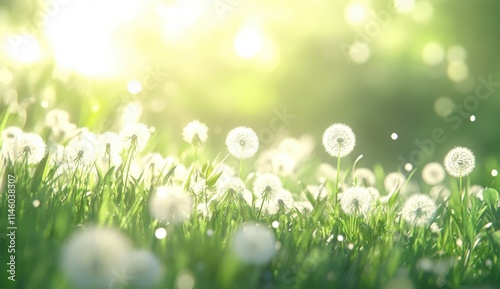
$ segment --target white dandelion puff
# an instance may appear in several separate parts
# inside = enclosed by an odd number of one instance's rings
[[[273,155],[271,159],[272,171],[277,174],[283,176],[291,176],[294,172],[297,164],[296,160],[289,155],[285,153],[278,153]]]
[[[469,175],[473,170],[475,166],[475,159],[474,155],[470,149],[463,147],[457,147],[447,152],[449,153],[445,156],[444,163],[445,168],[449,175],[453,177],[463,177]]]
[[[484,200],[483,196],[483,192],[484,188],[482,186],[478,185],[472,185],[469,189],[469,193],[470,195],[480,199],[482,201]]]
[[[440,229],[436,222],[433,222],[430,227],[431,232],[437,234],[441,231],[441,227]]]
[[[430,196],[435,200],[441,200],[445,201],[448,200],[451,195],[451,190],[445,186],[441,185],[436,185],[432,187],[431,186],[429,193]]]
[[[425,183],[426,183],[433,186],[439,184],[444,180],[446,175],[445,171],[443,167],[440,163],[434,162],[430,163],[429,163],[423,168],[422,173],[422,177]]]
[[[313,207],[311,203],[307,201],[295,201],[293,205],[300,213],[304,214],[308,214],[312,212],[313,211]]]
[[[227,148],[231,155],[239,159],[246,159],[251,157],[255,155],[258,150],[259,146],[259,142],[257,134],[250,128],[246,127],[237,127],[229,132],[226,138],[226,144]]]
[[[73,165],[90,165],[96,160],[96,155],[95,146],[89,141],[81,139],[72,139],[68,144],[65,149],[64,155],[66,161],[70,166]]]
[[[66,111],[58,109],[53,109],[49,111],[48,111],[45,117],[45,125],[50,128],[63,126],[64,125],[69,123],[69,115]]]
[[[266,227],[263,227],[256,224],[248,224],[237,231],[234,236],[232,242],[232,247],[239,260],[245,263],[260,265],[268,263],[273,257],[276,251],[275,246],[276,240],[272,231]]]
[[[363,186],[374,186],[376,181],[376,179],[375,175],[372,170],[371,170],[367,168],[359,168],[354,171],[353,176],[353,177],[356,181],[356,185]]]
[[[198,177],[198,179],[194,180],[191,181],[190,186],[191,191],[196,195],[199,196],[206,190],[208,186],[207,187],[206,181],[204,178]]]
[[[63,247],[61,257],[61,268],[64,273],[76,288],[107,288],[108,284],[115,278],[114,274],[121,273],[132,248],[129,240],[118,231],[108,228],[103,228],[92,227],[76,232],[66,241]]]
[[[369,190],[363,187],[353,187],[349,188],[339,196],[341,209],[348,215],[364,215],[370,210],[372,202],[372,198]]]
[[[156,256],[152,252],[144,250],[139,250],[133,252],[129,255],[125,264],[124,272],[130,279],[130,284],[138,288],[148,288],[152,287],[157,284],[162,280],[164,274],[162,265]],[[118,281],[116,285],[119,285]]]
[[[369,192],[372,198],[372,202],[373,200],[374,202],[380,198],[380,194],[379,190],[374,187],[367,187],[367,189]]]
[[[261,199],[256,202],[256,205],[259,206],[264,202],[263,209],[266,213],[272,215],[278,213],[281,209],[283,212],[287,212],[293,208],[294,201],[292,195],[289,191],[285,189],[281,189],[274,194],[272,196],[269,200],[265,201],[266,200]]]
[[[410,197],[405,203],[402,210],[402,216],[404,220],[411,224],[415,226],[423,226],[427,224],[432,220],[437,209],[436,205],[433,199],[425,195],[421,194],[417,194]]]
[[[138,123],[134,123],[128,125],[121,130],[119,134],[122,138],[123,142],[125,148],[130,149],[133,145],[137,151],[141,151],[145,149],[151,136],[151,134],[148,128],[145,124]]]
[[[277,176],[273,174],[267,173],[268,174],[263,174],[257,177],[253,184],[254,194],[259,198],[263,198],[265,199],[273,196],[277,192],[283,188],[282,185],[281,179]]]
[[[192,201],[190,196],[184,192],[181,186],[174,185],[168,187],[164,186],[158,187],[151,198],[149,203],[151,215],[156,219],[164,223],[170,222],[173,223],[182,223],[190,217],[192,209]]]
[[[406,181],[406,177],[402,174],[398,172],[392,172],[387,175],[384,180],[384,187],[387,192],[398,191],[403,187]]]
[[[201,144],[205,143],[208,137],[208,130],[207,126],[203,123],[199,122],[198,120],[194,120],[185,126],[182,133],[183,140],[190,144],[195,144],[193,145]]]
[[[17,136],[18,136],[23,133],[22,129],[19,128],[14,126],[9,126],[11,127],[6,127],[1,133],[1,140],[4,142],[13,142]]]
[[[321,183],[325,182],[326,180],[335,181],[336,177],[337,171],[333,166],[327,163],[321,163],[316,170],[316,179]]]
[[[98,136],[98,138],[96,148],[96,152],[99,157],[106,155],[120,154],[122,152],[123,148],[123,144],[122,140],[118,134],[113,132],[106,132]]]
[[[29,164],[38,164],[44,157],[46,153],[46,145],[41,136],[35,133],[21,133],[16,137],[12,146],[13,151],[12,155],[15,162],[17,163],[21,163],[25,161]]]
[[[219,196],[220,197],[222,197],[226,195],[233,196],[238,196],[242,195],[246,188],[245,184],[244,183],[240,178],[236,177],[230,177],[226,179],[217,183],[217,188]]]
[[[332,125],[326,129],[323,135],[323,144],[327,153],[334,157],[339,157],[341,158],[346,156],[352,152],[355,146],[356,142],[354,133],[350,127],[344,124],[337,123]]]

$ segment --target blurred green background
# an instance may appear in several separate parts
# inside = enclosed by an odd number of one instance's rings
[[[419,148],[415,141],[430,139],[435,128],[442,129],[447,139],[422,155],[424,161],[441,161],[447,151],[457,145],[470,147],[484,164],[483,169],[499,168],[495,158],[500,156],[499,93],[495,89],[487,100],[472,97],[482,78],[500,81],[500,49],[498,17],[500,2],[495,0],[461,1],[442,0],[350,1],[179,0],[175,1],[103,0],[62,0],[49,2],[26,0],[1,0],[0,5],[0,93],[2,97],[2,114],[9,105],[15,115],[11,122],[28,130],[37,128],[48,110],[58,108],[68,110],[74,123],[99,131],[119,129],[120,108],[132,100],[142,104],[142,121],[159,129],[158,148],[163,153],[182,147],[181,130],[190,120],[199,119],[210,127],[209,146],[216,152],[225,153],[224,140],[226,132],[235,126],[244,125],[254,128],[266,141],[263,148],[285,135],[296,136],[311,134],[318,140],[316,154],[328,159],[320,146],[321,134],[331,123],[340,122],[350,125],[356,133],[358,144],[353,157],[364,154],[364,165],[383,164],[389,170],[395,170]],[[477,101],[477,106],[460,114],[457,107],[469,96]],[[276,111],[294,115],[282,120]],[[391,139],[391,133],[397,133],[397,140]]]

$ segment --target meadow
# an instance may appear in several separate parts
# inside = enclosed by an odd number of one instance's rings
[[[460,147],[450,148],[450,153],[419,168],[408,164],[399,170],[387,170],[377,163],[370,168],[361,155],[352,162],[347,156],[356,154],[356,135],[347,124],[334,124],[325,129],[322,140],[307,136],[282,138],[269,148],[259,150],[259,137],[250,127],[237,127],[227,133],[225,144],[219,151],[209,151],[204,145],[211,140],[209,127],[198,121],[189,122],[177,140],[183,139],[188,145],[176,155],[165,156],[150,149],[160,131],[139,122],[124,123],[118,131],[98,132],[72,124],[68,112],[52,109],[46,116],[43,131],[37,132],[6,125],[9,112],[2,119],[2,193],[0,197],[2,275],[1,288],[270,288],[380,288],[401,289],[434,288],[497,288],[500,283],[500,262],[499,194],[491,185],[479,186],[468,175],[483,163],[468,148]],[[330,156],[328,162],[315,157],[314,151],[325,150]]]

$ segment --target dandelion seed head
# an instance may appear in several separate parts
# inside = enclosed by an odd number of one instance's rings
[[[447,187],[443,185],[436,185],[430,188],[429,195],[435,200],[441,200],[445,201],[448,200],[451,195],[451,190]]]
[[[245,127],[237,127],[229,132],[226,138],[226,145],[228,150],[230,154],[239,159],[246,159],[250,158],[254,156],[258,150],[259,146],[259,140],[257,135],[251,128]]]
[[[125,272],[126,275],[132,277],[129,281],[131,285],[137,288],[148,288],[152,287],[157,284],[162,280],[163,276],[163,268],[159,260],[152,252],[144,250],[137,250],[128,255],[124,270],[119,272]]]
[[[124,127],[119,133],[122,139],[123,143],[123,147],[129,150],[133,144],[135,147],[136,151],[140,151],[144,150],[148,143],[151,136],[150,130],[145,124],[137,123],[133,123]]]
[[[444,166],[449,175],[453,177],[463,177],[469,175],[473,170],[475,166],[475,159],[474,155],[470,149],[463,147],[456,147],[448,152],[448,153],[445,157],[444,162]]]
[[[123,266],[126,262],[132,247],[128,239],[118,231],[108,228],[89,227],[83,230],[73,233],[65,243],[62,250],[61,257],[61,269],[75,287],[82,288],[105,288],[115,278],[113,273],[123,272]]]
[[[198,142],[201,144],[205,143],[208,137],[208,129],[206,125],[197,120],[194,120],[185,126],[183,130],[182,135],[184,141],[190,144],[197,144]]]
[[[41,136],[35,133],[20,133],[15,139],[11,146],[12,152],[11,154],[15,163],[21,163],[26,160],[28,164],[38,164],[44,157],[46,153],[46,145]]]
[[[276,251],[275,246],[276,240],[272,231],[266,227],[263,227],[256,224],[247,224],[236,232],[233,238],[232,247],[239,260],[245,263],[260,265],[268,263],[273,257]]]
[[[306,201],[295,201],[293,205],[300,213],[304,214],[308,214],[312,212],[313,211],[313,207],[310,202]]]
[[[433,222],[430,227],[431,232],[437,234],[441,231],[441,230],[437,224],[436,222]]]
[[[364,215],[370,210],[372,202],[372,198],[369,190],[363,187],[350,187],[344,192],[339,196],[340,204],[341,208],[346,214],[351,215]]]
[[[327,163],[321,163],[316,170],[316,179],[321,183],[325,182],[327,179],[331,181],[335,181],[336,177],[337,171],[333,166]]]
[[[387,192],[391,192],[394,190],[400,190],[404,185],[406,181],[406,177],[402,174],[398,172],[393,172],[386,175],[386,176],[384,180],[384,187]]]
[[[192,209],[192,201],[190,196],[184,192],[181,186],[173,185],[171,186],[161,186],[157,188],[156,192],[153,193],[149,203],[151,215],[156,219],[163,223],[171,222],[169,223],[179,224],[184,222],[190,217]]]
[[[147,153],[141,160],[142,165],[143,163],[144,173],[148,176],[152,175],[155,176],[160,176],[166,166],[166,164],[165,160],[161,154],[157,153]]]
[[[191,189],[194,194],[199,196],[207,189],[206,180],[203,178],[200,177],[196,180],[192,180],[190,186]]]
[[[350,127],[344,124],[337,123],[332,125],[326,129],[323,135],[323,144],[327,153],[334,157],[344,157],[351,153],[355,146],[356,142],[354,133]]]
[[[371,170],[367,168],[359,168],[354,171],[353,176],[357,181],[357,185],[364,186],[374,186],[376,181],[376,179],[375,175],[372,170]]]
[[[330,194],[327,188],[323,186],[312,185],[308,185],[306,188],[311,194],[315,200],[322,200],[328,196]]]
[[[482,201],[484,200],[483,193],[484,187],[483,187],[479,185],[472,185],[469,189],[468,191],[470,195],[480,199]]]
[[[380,194],[379,190],[374,187],[367,187],[367,189],[369,192],[371,196],[373,202],[374,202],[380,198]]]
[[[440,163],[434,162],[430,163],[429,163],[423,168],[422,173],[422,177],[425,183],[426,183],[433,186],[438,184],[442,182],[444,179],[446,175],[445,176],[445,171],[443,167]]]
[[[91,142],[83,139],[72,139],[68,144],[65,149],[64,156],[66,162],[71,165],[82,165],[87,166],[85,165],[90,165],[94,162],[96,158],[96,154],[95,147]]]
[[[282,183],[280,178],[273,174],[268,173],[258,176],[255,181],[253,185],[254,193],[257,197],[262,198],[271,197],[275,194],[282,189]]]
[[[239,177],[230,177],[222,181],[217,182],[217,192],[219,195],[219,197],[226,196],[224,195],[228,194],[232,196],[238,196],[242,195],[246,188],[245,184]]]
[[[282,209],[284,213],[290,211],[293,207],[294,202],[292,194],[288,190],[284,189],[280,189],[267,200],[261,199],[257,200],[256,206],[260,206],[264,200],[263,210],[269,215],[273,215],[277,213]]]
[[[8,126],[10,127],[6,127],[1,133],[1,140],[4,142],[13,142],[17,136],[18,136],[23,133],[22,129],[19,128],[14,126]]]
[[[98,136],[96,148],[96,152],[99,156],[111,154],[119,154],[122,152],[123,146],[122,140],[118,134],[113,132],[106,132]]]
[[[57,127],[64,125],[70,122],[69,119],[69,115],[67,111],[57,109],[53,109],[53,110],[48,111],[45,117],[45,126],[50,127],[48,128]]]
[[[423,226],[427,224],[432,220],[437,209],[436,205],[433,199],[425,195],[421,194],[417,194],[410,197],[405,203],[402,210],[402,217],[409,223],[415,226]]]
[[[294,172],[297,164],[296,160],[289,155],[285,153],[277,153],[272,156],[271,161],[272,168],[272,172],[282,176],[291,176]]]

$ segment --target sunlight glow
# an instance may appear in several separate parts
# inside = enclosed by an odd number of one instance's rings
[[[32,63],[40,60],[41,56],[41,51],[40,46],[37,40],[34,36],[25,34],[27,35],[18,35],[12,36],[7,38],[4,44],[5,50],[12,59],[18,62],[25,63]]]
[[[205,8],[201,1],[193,0],[177,0],[173,5],[167,6],[163,4],[159,4],[156,9],[157,14],[164,18],[165,24],[166,33],[166,37],[170,39],[175,40],[179,38],[182,32],[183,32],[189,27],[194,24],[204,10]]]
[[[55,17],[49,22],[45,29],[53,50],[55,61],[61,68],[75,71],[85,75],[94,76],[108,76],[121,72],[118,66],[119,62],[116,55],[112,40],[117,28],[118,28],[137,13],[137,2],[132,0],[109,0],[105,1],[93,0],[74,0],[69,4]]]
[[[344,16],[347,22],[351,24],[357,24],[361,23],[365,20],[368,13],[367,12],[367,7],[364,5],[360,3],[350,3],[346,8],[344,12]]]
[[[262,33],[257,28],[253,27],[244,27],[239,33],[236,37],[234,45],[236,52],[240,57],[247,58],[253,58],[261,51],[264,41]]]

